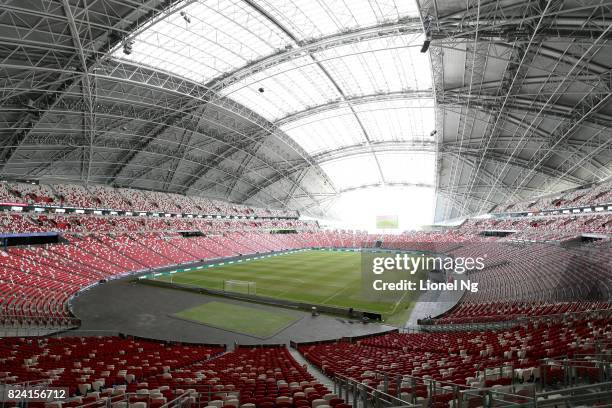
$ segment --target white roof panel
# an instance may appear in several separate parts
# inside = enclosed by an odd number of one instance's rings
[[[396,21],[404,17],[419,17],[416,1],[412,0],[324,0],[260,0],[257,2],[285,27],[302,40],[317,38],[339,32],[343,30],[369,26],[392,21]]]
[[[348,107],[344,107],[336,110],[322,112],[281,126],[281,129],[291,137],[306,150],[309,154],[314,155],[323,151],[335,149],[345,146],[349,146],[361,143],[365,141],[364,135],[354,115]]]
[[[116,49],[113,56],[125,60],[151,66],[155,68],[174,73],[198,82],[203,82],[237,68],[245,65],[250,61],[271,54],[293,41],[255,10],[241,0],[217,0],[213,2],[200,0],[187,4],[183,2],[163,17],[134,37],[133,52],[129,55],[124,54],[122,46]]]
[[[359,186],[376,184],[380,181],[378,168],[373,155],[369,154],[362,154],[364,155],[351,156],[329,162],[322,163],[321,167],[333,181],[336,186],[341,190],[348,189]]]
[[[435,155],[431,153],[401,152],[396,153],[378,153],[377,155],[386,182],[391,183],[406,183],[430,185],[434,185],[435,167]]]
[[[419,52],[423,40],[421,35],[412,34],[365,41],[333,48],[318,53],[314,56],[325,68],[336,81],[347,97],[369,95],[384,92],[397,92],[407,90],[431,90],[432,82],[429,54]]]
[[[409,99],[381,101],[357,105],[354,108],[362,123],[371,141],[385,141],[428,140],[434,139],[430,134],[435,128],[434,100],[430,98],[422,98],[420,99]]]
[[[304,56],[272,67],[254,74],[247,78],[224,88],[221,92],[222,96],[227,96],[244,105],[272,121],[296,112],[331,101],[338,100],[340,96],[333,84],[315,63],[310,56]],[[263,88],[264,92],[260,92],[259,88]]]

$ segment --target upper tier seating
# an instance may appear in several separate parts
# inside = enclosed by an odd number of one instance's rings
[[[16,200],[14,195],[10,192],[6,183],[0,182],[0,202],[5,202],[14,203]]]
[[[98,185],[90,185],[87,187],[91,193],[99,202],[99,207],[106,209],[110,209],[127,211],[132,210],[131,206],[128,204],[118,190],[108,186]]]
[[[612,213],[600,214],[562,215],[511,218],[498,218],[482,220],[468,220],[461,228],[462,231],[469,231],[475,233],[486,230],[499,230],[516,231],[521,232],[513,237],[522,237],[531,232],[539,234],[544,234],[548,233],[549,240],[557,239],[561,239],[574,236],[580,233],[612,233]]]
[[[288,211],[271,209],[251,208],[247,206],[219,201],[197,196],[187,196],[151,191],[146,191],[127,188],[115,188],[103,185],[55,184],[50,185],[0,181],[0,202],[13,203],[21,203],[35,205],[62,205],[68,207],[104,209],[127,211],[135,211],[185,213],[242,216],[277,217],[291,217],[295,218],[299,215],[294,211]]]
[[[302,230],[314,228],[316,224],[297,220],[276,221],[272,220],[260,220],[256,221],[244,219],[240,220],[236,219],[232,220],[193,218],[138,217],[134,216],[105,216],[72,214],[68,215],[50,214],[0,212],[0,232],[37,232],[50,231],[70,233],[135,232],[191,231],[212,232],[220,233],[230,231],[244,231],[249,230],[258,231],[282,228]]]
[[[612,180],[589,187],[557,194],[537,199],[514,203],[498,205],[493,210],[494,213],[507,212],[521,212],[525,211],[532,212],[562,208],[586,206],[592,206],[612,203]]]
[[[92,194],[85,186],[72,184],[59,184],[52,186],[57,193],[56,195],[59,199],[58,205],[85,208],[100,208],[102,201]]]
[[[60,200],[56,197],[56,193],[47,185],[39,185],[23,183],[15,183],[13,184],[6,184],[6,189],[9,190],[13,197],[11,201],[15,202],[24,203],[45,205],[46,204],[58,204]]]

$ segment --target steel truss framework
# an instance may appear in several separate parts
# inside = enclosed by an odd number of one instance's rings
[[[149,188],[182,193],[201,193],[234,201],[306,210],[319,215],[324,204],[350,190],[385,185],[434,187],[438,195],[437,220],[486,211],[492,205],[604,179],[612,175],[612,132],[610,49],[612,2],[583,0],[566,4],[563,0],[497,1],[418,1],[421,18],[407,17],[375,26],[343,28],[339,32],[312,39],[301,39],[255,0],[242,1],[294,43],[213,78],[203,84],[157,69],[108,57],[110,53],[177,9],[178,1],[62,0],[58,2],[47,0],[34,7],[10,0],[0,11],[0,176],[28,176]],[[429,50],[432,72],[432,89],[391,89],[349,96],[317,55],[366,42],[423,32],[432,40]],[[308,56],[334,86],[340,96],[271,120],[221,94],[227,87]],[[428,153],[436,156],[435,183],[387,183],[378,162],[379,182],[339,189],[319,165],[366,153],[376,158],[388,152]],[[434,97],[436,108],[434,139],[374,141],[356,111],[361,105]],[[280,129],[286,124],[345,108],[353,113],[366,141],[310,154]]]
[[[471,1],[464,3],[427,0],[420,3],[422,17],[432,21],[430,53],[434,69],[434,85],[438,114],[445,116],[439,151],[448,153],[450,145],[457,150],[450,155],[439,155],[437,191],[446,191],[446,196],[439,196],[436,217],[439,221],[485,211],[493,204],[523,199],[565,188],[607,179],[612,173],[610,97],[612,86],[609,63],[610,17],[612,3],[604,1],[579,1],[570,4],[560,0],[517,2]],[[462,64],[463,80],[459,82],[448,75]]]

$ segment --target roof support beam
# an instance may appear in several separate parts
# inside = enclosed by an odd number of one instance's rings
[[[205,85],[216,92],[254,74],[300,57],[343,45],[354,43],[370,39],[388,37],[405,34],[422,33],[422,25],[419,18],[406,18],[401,21],[372,27],[361,28],[350,30],[309,41],[300,41],[295,39],[297,46],[290,46],[274,54],[264,57],[234,71],[213,79]]]
[[[545,166],[546,162],[554,152],[556,147],[563,144],[570,135],[579,128],[581,122],[587,120],[589,116],[598,111],[601,107],[605,106],[612,97],[612,94],[609,93],[604,95],[600,94],[595,94],[587,95],[576,108],[568,122],[563,122],[539,150],[533,155],[524,171],[517,175],[516,180],[518,189],[531,180],[534,174],[540,169]],[[608,129],[606,133],[612,138],[612,132]]]
[[[533,85],[541,86],[542,85],[558,83],[563,81],[563,78],[559,77],[541,76],[532,76],[523,79],[522,82],[524,86]],[[504,78],[483,82],[476,90],[479,94],[483,93],[489,95],[493,92],[497,91],[504,83]],[[585,73],[587,74],[577,76],[577,81],[592,83],[601,79],[602,75]],[[460,86],[462,87],[448,88],[445,90],[454,94],[465,94],[468,89],[464,86]]]
[[[535,58],[539,51],[541,45],[536,39],[536,35],[542,27],[547,14],[556,10],[561,6],[562,2],[558,0],[553,1],[548,0],[535,26],[529,27],[532,32],[526,44],[515,44],[504,72],[502,76],[502,83],[496,94],[501,97],[501,103],[497,109],[491,114],[491,120],[484,129],[483,134],[484,141],[483,145],[483,156],[485,156],[491,144],[495,142],[502,132],[501,125],[504,123],[507,113],[506,107],[508,102],[512,100],[520,89],[528,71],[526,65],[531,63]],[[479,156],[476,160],[473,170],[469,175],[469,184],[474,184],[481,169],[483,162]],[[523,24],[522,20],[518,25],[518,29],[523,28]]]
[[[584,166],[588,166],[590,172],[597,173],[605,166],[598,160],[597,155],[612,154],[612,145],[606,143],[607,139],[605,134],[601,133],[603,128],[593,128],[594,135],[587,140],[566,139],[562,145],[558,145],[555,149],[557,153],[565,155],[576,155],[583,158],[588,156],[588,161],[583,163]],[[530,125],[532,134],[527,142],[542,145],[548,141],[552,136],[550,132],[542,130],[523,118],[508,114],[506,117],[506,123],[511,124],[524,131],[529,129]],[[505,151],[514,147],[520,141],[520,137],[515,135],[517,129],[502,128],[504,134],[497,138],[497,144],[504,147],[494,149]],[[488,116],[485,118],[481,116],[484,114],[488,115],[489,113],[481,110],[471,111],[467,113],[463,113],[459,110],[454,110],[450,107],[444,105],[443,109],[447,112],[451,112],[457,114],[465,114],[471,116],[476,120],[485,124],[489,123]],[[471,138],[467,143],[466,148],[471,149],[479,148],[482,142],[487,139],[477,138]],[[521,149],[528,152],[540,147],[531,147],[526,144]],[[452,146],[457,144],[456,142],[448,141],[443,144]],[[594,148],[596,152],[591,154]],[[473,144],[479,144],[475,147]]]
[[[335,89],[343,101],[347,104],[360,128],[366,143],[370,144],[371,140],[361,119],[357,114],[351,103],[347,98],[344,92],[335,79],[328,71],[323,64],[319,62],[316,56],[313,52],[308,52],[304,54],[309,56]],[[267,19],[290,38],[297,44],[301,43],[298,37],[269,13],[252,0],[242,0]],[[376,163],[381,182],[384,183],[384,175],[378,158],[374,152],[371,152]],[[255,194],[262,189],[256,189],[255,189],[249,193]],[[268,185],[262,185],[263,189]]]
[[[229,198],[239,180],[250,172],[264,171],[270,167],[267,164],[263,163],[258,167],[254,167],[250,166],[251,162],[256,158],[257,151],[264,141],[262,133],[254,134],[255,139],[243,147],[249,147],[249,151],[253,154],[247,155],[237,161],[238,169],[235,174],[237,175],[231,179],[226,189],[226,199],[230,199]],[[218,156],[218,164],[241,150],[235,148],[235,146],[230,146]],[[210,171],[214,170],[214,167],[210,167],[199,174],[198,178],[189,183],[191,185],[198,185],[197,183],[201,181],[206,181],[205,176]],[[273,166],[277,166],[282,167],[286,162],[273,163]],[[208,188],[212,185],[207,183],[200,185],[204,189]],[[300,159],[296,162],[304,164]]]
[[[531,175],[545,165],[546,161],[551,157],[554,148],[561,143],[579,128],[580,123],[595,113],[605,105],[611,96],[610,92],[601,93],[593,91],[587,94],[572,108],[570,120],[561,122],[550,139],[543,148],[534,154],[526,167],[528,170],[527,175],[523,174],[519,174],[516,179],[518,182],[517,189],[532,179]],[[567,73],[566,78],[570,80],[575,71],[578,74],[583,63],[588,64],[589,59],[593,57],[599,50],[604,39],[610,31],[612,25],[608,24],[605,29],[582,54]],[[561,88],[564,83],[560,83],[547,99],[536,115],[536,119],[557,96]],[[529,128],[521,135],[521,142],[524,137],[529,135]],[[516,152],[516,148],[507,160],[506,164],[512,159]],[[498,176],[498,180],[501,176],[506,166],[504,163],[504,167]]]
[[[336,198],[343,194],[347,193],[371,188],[388,187],[420,188],[428,188],[432,189],[435,187],[433,184],[421,183],[397,182],[388,182],[384,184],[380,183],[374,183],[355,186],[346,188],[334,193],[315,193],[312,195],[319,197],[325,197],[328,199],[332,198]],[[295,199],[305,198],[304,195],[299,194],[297,195],[293,195],[292,198]]]
[[[141,151],[146,151],[147,147],[156,140],[158,137],[178,123],[183,118],[194,114],[201,106],[193,101],[180,111],[173,114],[165,119],[165,123],[158,124],[154,130],[150,133],[150,137],[143,139],[138,143],[134,147],[131,151],[125,153],[120,160],[122,164],[114,168],[108,181],[109,184],[115,184],[115,180],[132,162]]]
[[[377,153],[383,153],[387,152],[392,153],[402,152],[415,153],[430,153],[432,154],[436,152],[436,143],[432,140],[409,140],[405,141],[389,141],[373,142],[368,146],[360,144],[339,147],[339,148],[321,152],[312,157],[319,164],[340,159],[347,157],[369,153],[373,151]]]
[[[351,97],[347,97],[343,100],[333,101],[306,109],[302,111],[290,114],[275,121],[275,125],[280,126],[318,114],[343,108],[348,107],[349,103],[354,106],[357,106],[375,102],[414,99],[424,99],[433,98],[433,94],[431,90],[406,90],[402,91],[383,93]]]
[[[496,152],[490,151],[484,157],[485,160],[498,163],[505,163],[520,170],[529,171],[530,167],[530,161],[528,160],[516,157],[509,161],[507,155]],[[541,166],[537,172],[552,178],[561,178],[571,183],[578,185],[588,184],[589,180],[581,179],[572,175],[566,174],[559,170],[546,166]],[[443,155],[450,154],[456,157],[460,154],[474,158],[483,156],[481,151],[475,149],[473,150],[463,149],[460,153],[456,147],[444,146],[443,144],[441,154]]]
[[[0,172],[3,172],[5,167],[22,142],[27,139],[49,112],[55,108],[67,92],[80,85],[85,93],[93,88],[82,83],[92,68],[100,63],[97,57],[104,55],[122,39],[116,36],[117,31],[127,33],[133,31],[143,19],[147,20],[159,14],[162,10],[178,0],[147,0],[113,27],[105,27],[105,34],[97,38],[91,38],[91,45],[97,47],[89,52],[85,50],[80,41],[80,36],[75,22],[93,24],[88,18],[81,20],[74,17],[68,0],[62,0],[63,4],[58,4],[60,11],[63,6],[65,15],[50,13],[44,13],[10,4],[3,4],[2,9],[7,13],[14,13],[18,19],[20,14],[28,14],[40,19],[53,19],[53,24],[60,23],[68,23],[73,41],[73,48],[67,47],[59,51],[71,56],[67,59],[53,58],[61,69],[55,69],[30,64],[35,58],[29,58],[28,50],[38,49],[48,51],[52,44],[48,42],[37,44],[25,42],[20,52],[14,54],[24,61],[24,65],[14,65],[8,64],[6,59],[0,61],[0,68],[28,70],[42,70],[51,75],[56,74],[59,78],[58,87],[48,94],[41,94],[34,104],[37,108],[30,109],[15,125],[21,128],[25,126],[27,130],[16,131],[13,137],[5,144],[12,147],[0,151]],[[76,60],[80,61],[83,73],[76,73],[68,67],[75,65]],[[19,39],[11,38],[9,43],[13,46],[20,44]],[[42,105],[46,109],[39,109]]]
[[[150,144],[145,152],[147,157],[153,159],[151,165],[151,160],[147,163],[144,159],[138,163],[134,163],[128,172],[118,177],[118,179],[133,180],[138,173],[143,176],[150,173],[155,170],[159,170],[161,159],[166,162],[174,158],[179,158],[176,155],[177,149],[169,150],[167,146],[161,146],[158,144]],[[101,139],[96,142],[96,147],[102,151],[106,150],[119,151],[131,151],[133,147],[131,140],[120,139]],[[35,147],[46,144],[49,145],[62,146],[68,143],[71,144],[84,141],[78,137],[68,140],[63,137],[57,137],[55,141],[47,137],[37,136],[41,139],[34,137],[28,140],[29,145]],[[206,167],[210,167],[214,164],[201,152],[194,151],[186,152],[180,158],[188,163]],[[220,185],[226,188],[228,179],[235,178],[240,176],[230,169],[220,167],[215,164],[215,169],[224,175],[223,179],[214,182],[214,185]],[[267,190],[266,195],[274,199],[275,205],[282,205],[282,202],[277,195]],[[58,154],[57,159],[63,161],[62,157],[66,157],[75,151],[63,151]],[[244,182],[254,188],[258,185],[246,180]],[[205,191],[201,189],[195,189],[199,192]],[[77,149],[84,147],[77,145]],[[113,162],[111,164],[118,164]]]
[[[147,109],[142,107],[128,106],[120,110],[116,107],[107,107],[99,107],[97,117],[126,119],[128,118],[143,123],[149,123],[157,126],[167,124],[164,122],[159,122],[160,119],[177,110],[164,111],[163,109],[157,110]],[[171,127],[181,131],[188,130],[199,133],[209,140],[214,140],[230,147],[234,143],[227,140],[222,136],[208,132],[207,134],[200,128],[195,126],[194,121],[182,121],[178,124]],[[80,109],[80,103],[64,105],[64,110],[57,110],[56,113],[60,113],[69,114],[73,113],[72,109]],[[267,158],[259,154],[257,158],[259,162],[266,163],[266,167],[275,171],[282,171],[276,169]],[[154,148],[155,143],[150,142],[146,142],[146,146],[141,151],[146,152]],[[253,137],[246,137],[246,134],[243,140],[254,141]],[[155,140],[150,135],[141,139]],[[247,154],[251,155],[254,154],[246,150],[242,150]],[[237,136],[235,140],[241,140],[242,138]],[[133,145],[128,151],[133,152]],[[268,133],[262,133],[266,138]],[[303,160],[306,164],[311,162]],[[119,112],[121,116],[116,116]],[[141,144],[145,144],[144,140]],[[167,143],[171,141],[164,141]],[[125,180],[127,178],[121,177]]]
[[[211,100],[207,99],[211,95],[201,85],[181,78],[175,78],[163,73],[132,65],[112,62],[107,64],[96,73],[97,79],[125,84],[148,90],[159,92],[185,99],[183,107],[167,106],[154,106],[138,101],[138,106],[119,107],[120,100],[112,100],[113,106],[105,107],[104,111],[113,113],[127,111],[131,112],[126,116],[123,112],[121,117],[130,117],[132,112],[141,107],[151,110],[151,114],[148,119],[143,119],[147,126],[155,126],[164,125],[169,122],[160,122],[159,118],[172,117],[174,113],[178,113],[177,118],[184,117],[179,113],[184,113],[186,107],[192,102],[194,106],[206,100],[208,105],[222,111],[226,111],[256,125],[260,134],[265,138],[272,137],[284,143],[304,161],[315,167],[319,175],[333,188],[333,184],[304,150],[275,126],[253,112],[228,99],[215,97]],[[235,142],[243,139],[253,141],[253,137],[227,124],[222,124],[210,118],[201,117],[211,126],[226,128],[232,134],[227,138],[220,136],[206,135],[229,146]],[[183,118],[180,126],[171,126],[178,129],[191,129],[193,124]],[[148,144],[152,142],[152,138],[144,138],[143,143]],[[271,151],[271,155],[278,156],[279,152]],[[157,111],[164,110],[168,111],[161,114]],[[270,148],[266,147],[265,152],[270,152]],[[37,70],[46,71],[45,67]],[[192,178],[190,183],[196,182]],[[126,180],[125,176],[120,179]],[[162,98],[164,101],[169,98]],[[189,188],[189,184],[184,187]],[[146,144],[143,149],[147,148]]]
[[[64,11],[67,18],[74,46],[80,59],[82,71],[81,90],[82,90],[84,106],[83,113],[83,129],[84,139],[88,142],[89,146],[83,149],[83,156],[82,165],[85,184],[88,185],[91,171],[91,163],[93,152],[93,148],[96,130],[95,115],[95,104],[96,90],[89,74],[89,65],[85,52],[81,42],[81,34],[77,28],[72,10],[68,0],[62,0]]]
[[[313,156],[313,160],[319,164],[322,164],[330,161],[339,160],[348,157],[368,154],[373,151],[376,153],[396,153],[400,152],[411,153],[424,153],[435,154],[437,146],[436,141],[430,140],[420,140],[395,141],[380,141],[372,142],[369,146],[363,143],[346,146],[341,146],[337,148],[321,152]],[[299,166],[299,162],[294,162],[298,166],[294,168],[296,172],[304,168],[308,166]],[[259,169],[259,167],[255,167],[251,170]]]
[[[498,38],[512,40],[529,34],[528,26],[539,20],[543,12],[544,2],[534,1],[519,2],[500,7],[498,1],[479,2],[478,7],[462,8],[456,12],[443,16],[437,16],[434,26],[433,35],[434,40],[450,38],[472,38],[478,33],[479,38]],[[605,13],[597,13],[597,11],[611,7],[612,2],[604,0],[601,0],[575,6],[571,8],[557,8],[546,16],[545,24],[542,30],[538,30],[540,36],[547,36],[595,39],[601,35],[608,23]],[[430,2],[425,1],[422,8],[423,16],[437,14]],[[575,18],[574,16],[590,12],[590,16]],[[517,31],[518,25],[525,28]]]
[[[502,184],[498,186],[494,186],[495,176],[489,171],[482,166],[476,177],[491,187],[489,188],[495,188],[499,194],[501,194],[505,197],[510,196],[513,201],[521,198],[517,194],[512,192],[512,187],[505,184]],[[481,157],[477,155],[470,156],[464,153],[460,154],[456,153],[452,155],[454,159],[471,167],[474,172],[478,165],[477,159]],[[445,188],[446,193],[452,194],[453,188],[458,188],[458,185],[454,185],[452,189],[450,185],[448,186],[440,186],[441,188]]]
[[[546,110],[543,102],[520,98],[516,98],[506,105],[508,110],[513,111],[531,114],[538,114],[539,116],[559,118],[567,121],[568,115],[572,113],[573,107],[554,103],[546,105]],[[484,95],[476,95],[471,98],[464,94],[454,94],[453,92],[445,91],[446,100],[439,101],[440,106],[459,107],[467,106],[469,98],[471,99],[470,106],[488,113],[494,112],[500,108],[501,101],[499,97]],[[581,122],[586,125],[591,124],[607,127],[612,127],[612,116],[597,112]]]
[[[26,140],[37,127],[40,122],[45,118],[49,111],[55,108],[63,97],[66,91],[78,85],[82,79],[82,75],[75,75],[73,71],[71,76],[65,76],[60,85],[49,94],[44,93],[30,106],[23,106],[24,113],[19,120],[15,123],[13,136],[3,144],[3,148],[0,152],[0,172],[2,172],[22,142]],[[46,110],[40,107],[45,106]]]

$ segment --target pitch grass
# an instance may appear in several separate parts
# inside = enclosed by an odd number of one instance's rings
[[[249,335],[261,338],[267,338],[272,336],[284,328],[292,324],[300,318],[281,311],[276,311],[272,312],[263,310],[257,308],[245,307],[228,303],[218,302],[212,301],[196,307],[184,310],[175,314],[176,317],[230,331]]]
[[[366,298],[362,295],[361,266],[361,255],[357,252],[344,252],[312,250],[229,264],[169,275],[157,278],[159,280],[212,289],[223,290],[223,280],[239,280],[256,282],[257,295],[314,304],[357,309],[381,314],[386,323],[401,326],[405,323],[412,307],[414,293],[407,291],[401,301],[386,299],[383,291],[378,299]]]

